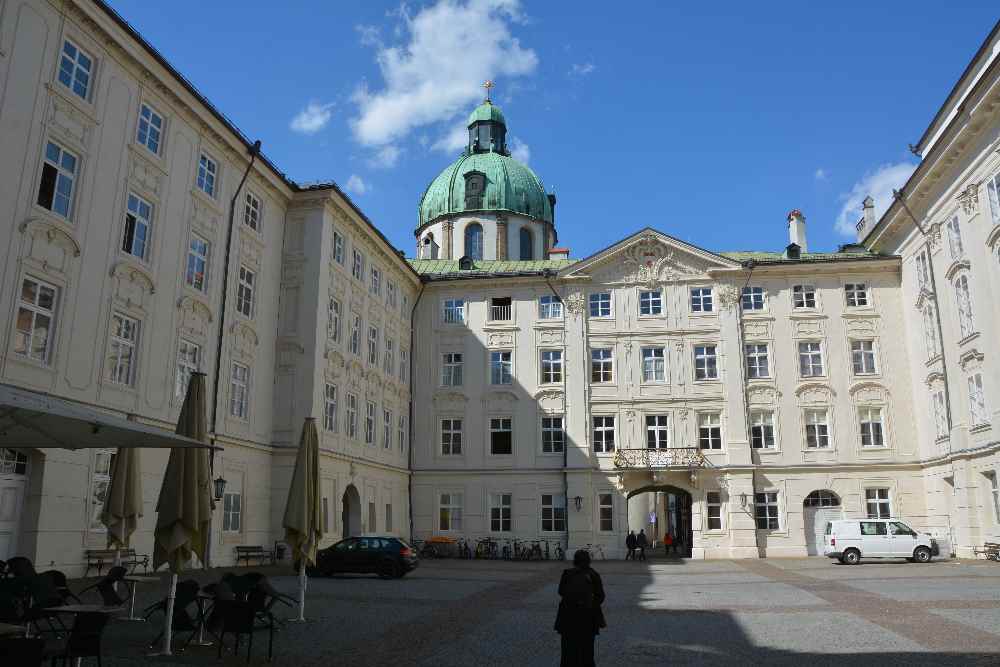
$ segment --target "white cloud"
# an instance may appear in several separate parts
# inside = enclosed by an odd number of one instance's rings
[[[589,62],[584,63],[573,63],[568,73],[571,76],[576,77],[580,77],[588,75],[595,71],[596,67],[593,63]]]
[[[815,180],[819,181],[826,180],[828,175],[825,169],[821,168],[817,168],[814,174]]]
[[[394,145],[387,145],[379,148],[375,151],[368,161],[369,166],[373,168],[388,169],[395,167],[403,150]]]
[[[467,145],[469,132],[468,128],[462,125],[457,125],[436,140],[430,147],[434,150],[451,154],[457,153]]]
[[[533,73],[539,61],[534,51],[523,47],[511,33],[512,26],[523,21],[519,0],[440,0],[411,16],[407,11],[399,12],[401,30],[398,44],[376,47],[376,57],[384,82],[384,88],[372,90],[363,82],[352,96],[359,112],[352,122],[353,135],[362,145],[379,148],[408,135],[415,128],[448,120],[468,111],[483,95],[481,84],[486,79],[496,77],[517,77]],[[372,40],[372,32],[361,32],[363,39]],[[442,147],[455,144],[445,141]]]
[[[892,190],[900,188],[907,180],[915,168],[915,164],[908,162],[902,162],[894,164],[883,164],[873,171],[866,173],[862,179],[854,184],[849,192],[841,195],[843,204],[835,225],[837,231],[846,236],[854,236],[856,232],[855,226],[863,214],[862,204],[865,197],[871,195],[874,200],[876,217],[880,217],[888,208],[892,202]]]
[[[359,36],[360,43],[365,46],[381,48],[383,44],[381,36],[381,30],[378,26],[368,25],[356,25],[355,29]]]
[[[329,122],[332,116],[332,112],[333,104],[321,104],[315,101],[310,101],[304,109],[297,114],[290,122],[290,129],[296,132],[309,135],[314,134],[324,128]]]
[[[509,144],[512,157],[522,163],[527,164],[530,162],[531,152],[530,146],[522,141],[517,137],[512,135]]]
[[[359,196],[366,194],[370,190],[370,186],[359,176],[356,174],[352,174],[348,179],[345,186],[346,191]]]

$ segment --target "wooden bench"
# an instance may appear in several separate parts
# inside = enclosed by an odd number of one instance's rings
[[[274,552],[266,549],[261,545],[246,545],[235,547],[236,559],[236,564],[239,565],[240,559],[245,560],[249,567],[251,559],[256,559],[261,564],[267,563],[274,564]]]
[[[986,542],[982,547],[974,547],[973,551],[975,555],[984,554],[987,560],[992,560],[1000,562],[1000,543]]]
[[[103,568],[106,566],[110,567],[114,565],[117,551],[113,549],[90,549],[85,551],[87,565],[84,576],[93,568],[97,569],[98,576],[102,575]],[[119,563],[129,569],[129,574],[133,573],[140,564],[144,569],[144,573],[148,572],[149,555],[137,554],[134,548],[118,550]]]

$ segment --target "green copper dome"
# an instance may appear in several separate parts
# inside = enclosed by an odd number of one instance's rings
[[[497,122],[506,125],[506,121],[502,112],[498,106],[494,105],[489,101],[485,101],[470,113],[467,125],[471,125],[476,122],[480,121],[491,122]]]
[[[431,183],[423,195],[419,207],[419,228],[442,215],[476,210],[512,212],[553,223],[552,203],[541,181],[530,168],[509,156],[496,152],[467,152],[439,174]],[[473,193],[466,197],[466,185],[481,180],[485,182],[480,187],[481,195]],[[481,105],[474,114],[487,105]]]

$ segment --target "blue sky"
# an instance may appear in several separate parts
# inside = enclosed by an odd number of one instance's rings
[[[869,191],[883,204],[916,164],[906,145],[916,142],[999,15],[995,2],[883,2],[817,3],[533,2],[526,0],[439,0],[425,3],[367,2],[302,3],[113,0],[111,4],[250,137],[262,139],[264,152],[296,181],[335,180],[397,246],[413,254],[417,204],[428,182],[457,156],[456,132],[482,95],[481,82],[488,77],[498,82],[493,99],[504,108],[516,151],[557,194],[556,222],[562,244],[583,257],[647,225],[712,250],[780,250],[787,242],[785,216],[794,207],[806,213],[810,250],[825,250],[852,239],[845,231],[858,219],[854,208]]]

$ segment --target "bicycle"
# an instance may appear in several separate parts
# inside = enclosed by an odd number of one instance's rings
[[[438,552],[436,546],[425,541],[415,541],[414,545],[417,549],[418,556],[422,559],[433,559],[438,557]]]
[[[562,548],[561,543],[557,543],[555,549],[555,558],[560,561],[565,560],[565,550]]]
[[[534,540],[531,547],[530,552],[528,559],[531,560],[542,560],[543,555],[540,543],[538,540]]]
[[[548,561],[549,559],[550,561],[550,550],[549,541],[545,539],[544,544],[544,560]]]
[[[461,559],[472,559],[472,552],[467,540],[463,537],[464,538],[459,538],[457,545],[457,557]]]
[[[583,549],[590,553],[592,559],[595,559],[595,555],[599,555],[601,561],[606,559],[604,551],[602,546],[598,544],[588,544],[590,543],[583,545]]]

